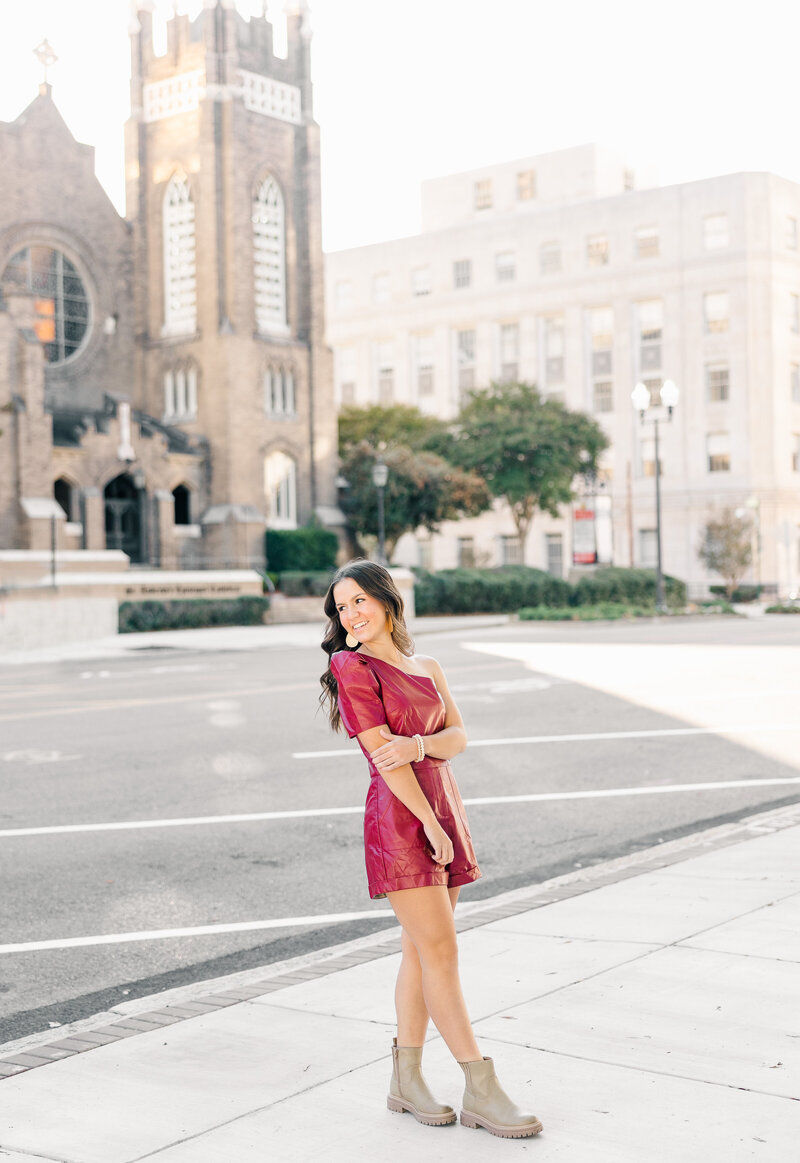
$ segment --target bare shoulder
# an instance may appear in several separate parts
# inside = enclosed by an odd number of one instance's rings
[[[435,679],[444,679],[444,673],[440,664],[437,659],[432,656],[416,653],[413,657],[415,663],[431,677]]]

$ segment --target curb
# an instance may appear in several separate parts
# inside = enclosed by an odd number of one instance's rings
[[[259,968],[137,999],[109,1011],[61,1028],[55,1041],[50,1030],[7,1044],[0,1059],[0,1080],[140,1033],[144,1033],[393,954],[401,951],[400,937],[381,932],[273,965],[268,973]],[[731,824],[722,825],[534,885],[504,893],[491,900],[460,904],[455,928],[461,932],[572,897],[748,840],[800,825],[800,803],[757,814]]]

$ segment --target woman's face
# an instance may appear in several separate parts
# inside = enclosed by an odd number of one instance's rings
[[[353,578],[344,578],[334,587],[334,600],[342,627],[361,642],[373,640],[386,631],[386,609],[381,601],[367,594]]]

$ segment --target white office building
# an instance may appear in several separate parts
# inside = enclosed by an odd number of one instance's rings
[[[754,563],[748,580],[759,579],[783,595],[800,589],[800,185],[766,173],[742,173],[660,188],[599,147],[585,146],[428,181],[422,187],[422,232],[417,236],[328,254],[326,264],[328,339],[334,352],[338,404],[407,403],[444,418],[455,416],[463,392],[505,379],[522,379],[596,417],[611,439],[599,480],[559,519],[537,515],[524,548],[518,545],[511,516],[501,505],[479,518],[446,524],[437,536],[403,537],[396,560],[432,568],[520,561],[563,574],[593,556],[622,565],[655,564],[654,416],[660,415],[663,568],[684,580],[698,597],[719,577],[707,575],[696,554],[706,516],[724,506],[742,507],[753,519]],[[663,409],[648,411],[643,424],[631,403],[631,390],[643,380],[656,400],[663,380],[672,379],[681,393],[670,422]]]

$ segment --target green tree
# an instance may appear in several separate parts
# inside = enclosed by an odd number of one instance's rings
[[[383,458],[389,470],[384,496],[386,551],[389,558],[400,535],[422,526],[435,533],[443,521],[478,515],[491,506],[491,497],[485,483],[474,474],[454,466],[432,453],[414,451],[403,445],[386,448]],[[365,440],[348,447],[341,463],[341,473],[348,483],[340,494],[340,505],[349,522],[357,548],[360,537],[376,534],[378,529],[377,490],[372,481],[372,469],[378,455],[375,445]]]
[[[349,450],[364,440],[376,448],[382,443],[387,448],[402,446],[415,450],[440,451],[431,445],[447,435],[447,425],[437,418],[425,415],[416,408],[404,405],[372,405],[366,407],[346,406],[339,412],[339,452],[342,457],[346,456]]]
[[[752,531],[750,523],[746,517],[738,517],[733,508],[727,507],[708,518],[702,533],[698,553],[699,558],[709,571],[719,574],[723,579],[728,600],[732,600],[734,592],[747,571],[752,559]]]
[[[483,478],[493,496],[506,500],[512,513],[520,543],[524,546],[535,512],[543,511],[557,517],[560,507],[572,500],[573,481],[577,475],[597,472],[599,454],[608,446],[608,439],[598,424],[585,413],[569,410],[559,401],[542,397],[533,385],[522,382],[494,384],[490,389],[471,393],[461,413],[451,439],[449,459]]]

